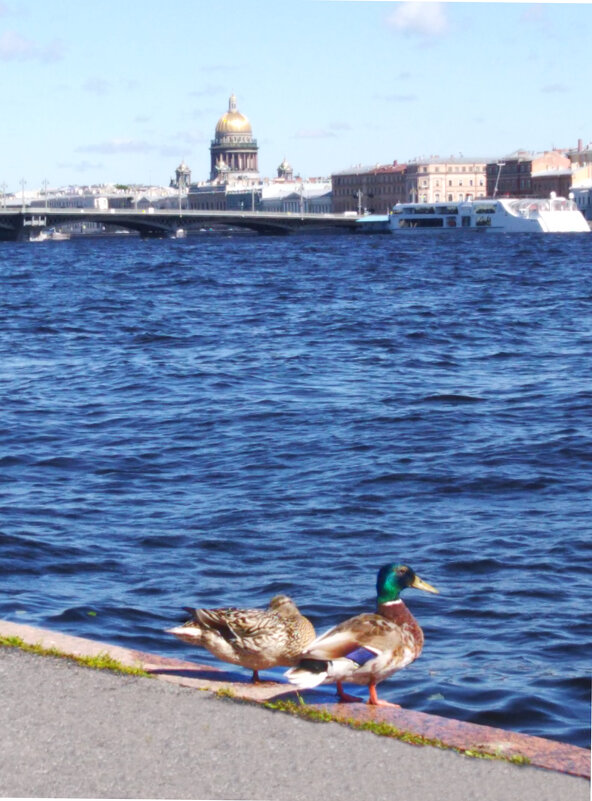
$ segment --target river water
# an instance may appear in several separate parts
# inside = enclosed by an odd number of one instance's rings
[[[93,239],[0,245],[0,617],[166,655],[215,664],[215,659],[163,633],[182,618],[182,606],[263,606],[277,591],[290,594],[320,630],[374,606],[376,570],[387,561],[407,563],[442,592],[439,596],[408,590],[404,598],[425,631],[425,651],[415,663],[379,686],[380,696],[414,709],[588,746],[590,741],[592,378],[592,236],[361,237],[340,235],[290,237],[204,236],[183,240]]]

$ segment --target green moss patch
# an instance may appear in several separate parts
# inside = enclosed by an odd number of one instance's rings
[[[387,736],[411,744],[419,746],[430,746],[442,749],[454,751],[468,757],[500,760],[519,765],[528,765],[531,761],[526,757],[521,755],[507,756],[501,753],[493,753],[475,749],[464,749],[446,744],[441,739],[429,738],[403,730],[385,722],[361,721],[351,718],[339,718],[324,710],[305,704],[300,698],[300,704],[293,701],[281,701],[267,702],[263,705],[268,709],[288,713],[309,720],[319,722],[336,722],[354,729],[370,731],[379,736]]]
[[[27,643],[17,636],[7,637],[0,636],[0,646],[17,648],[23,651],[45,656],[50,656],[70,660],[87,667],[99,670],[107,670],[121,674],[148,677],[153,677],[141,668],[128,666],[111,657],[105,651],[93,656],[83,656],[66,653],[54,647],[47,648],[39,644],[33,645]]]

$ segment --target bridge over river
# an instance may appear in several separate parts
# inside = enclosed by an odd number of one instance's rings
[[[359,228],[356,215],[333,214],[225,211],[182,210],[149,208],[140,210],[134,209],[81,209],[29,208],[12,209],[0,208],[0,240],[18,241],[33,238],[43,230],[71,223],[93,223],[135,231],[145,237],[173,237],[180,228],[189,233],[214,226],[227,226],[247,229],[262,234],[287,234],[304,230],[314,231],[327,230],[352,232]]]

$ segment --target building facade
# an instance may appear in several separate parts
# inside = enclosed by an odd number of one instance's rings
[[[539,153],[532,153],[521,150],[487,164],[487,196],[492,197],[498,196],[519,197],[533,197],[545,187],[546,195],[551,191],[561,194],[565,181],[565,171],[571,169],[570,159],[561,151],[556,150]],[[532,180],[538,175],[542,178],[538,183]]]
[[[283,178],[278,180],[264,182],[262,189],[261,206],[262,211],[298,214],[313,213],[330,213],[332,209],[332,202],[331,181],[322,178],[306,180],[300,178],[287,180]]]
[[[366,212],[384,214],[395,204],[405,200],[405,165],[395,162],[389,165],[376,165],[372,167],[364,167],[360,165],[331,175],[333,212],[338,213],[349,212],[362,213]]]
[[[379,165],[370,168],[358,167],[332,175],[334,212],[339,213],[348,211],[359,213],[367,212],[381,214],[387,213],[396,203],[413,202],[454,202],[484,197],[486,193],[486,158],[458,158],[442,159],[434,157],[426,160],[418,160],[405,164]]]
[[[584,216],[588,221],[592,221],[592,143],[584,146],[582,140],[579,139],[577,148],[573,150],[568,151],[567,155],[572,165],[572,179],[571,192],[578,207]]]
[[[443,159],[436,157],[414,161],[407,165],[406,174],[406,193],[405,202],[425,202],[429,203],[446,202],[458,202],[486,197],[486,170],[487,158],[467,158],[460,156],[456,158]]]

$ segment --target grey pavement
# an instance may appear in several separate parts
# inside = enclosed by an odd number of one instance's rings
[[[590,783],[585,779],[527,766],[522,768],[502,761],[476,759],[430,747],[418,747],[331,723],[316,723],[157,680],[119,675],[82,667],[70,661],[26,653],[16,649],[0,648],[0,797],[227,799],[283,801],[395,801],[556,801],[561,798],[577,801],[590,799]]]

